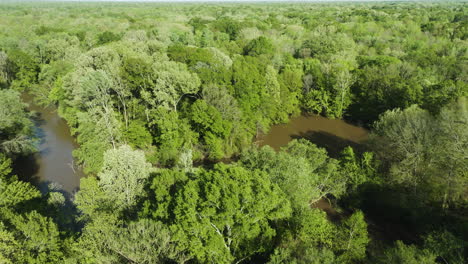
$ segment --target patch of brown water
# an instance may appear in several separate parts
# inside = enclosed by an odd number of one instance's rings
[[[327,149],[331,156],[336,156],[345,146],[351,146],[355,148],[359,148],[360,144],[364,142],[368,137],[368,131],[364,128],[350,124],[342,120],[334,119],[330,119],[315,115],[304,115],[294,118],[292,118],[289,123],[272,126],[272,127],[268,133],[260,137],[259,145],[261,146],[268,145],[277,150],[286,145],[293,139],[304,138],[309,140],[319,146]]]

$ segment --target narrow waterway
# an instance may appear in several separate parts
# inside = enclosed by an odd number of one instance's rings
[[[77,146],[74,139],[71,135],[68,125],[63,119],[59,117],[55,110],[51,108],[44,108],[34,104],[30,95],[23,95],[23,100],[29,104],[29,110],[37,114],[34,119],[35,127],[35,135],[39,139],[38,152],[28,157],[23,157],[18,160],[16,167],[16,171],[20,178],[35,183],[43,192],[47,189],[49,184],[54,183],[66,194],[71,195],[79,189],[80,178],[85,176],[83,172],[77,167],[72,156],[72,152]]]
[[[364,128],[350,124],[342,120],[336,119],[329,119],[315,115],[304,115],[292,119],[286,124],[274,125],[267,134],[260,137],[259,146],[268,145],[277,150],[286,145],[292,140],[302,138],[309,140],[315,144],[326,149],[332,157],[336,156],[347,146],[351,146],[356,149],[360,149],[362,144],[368,137],[368,131]]]

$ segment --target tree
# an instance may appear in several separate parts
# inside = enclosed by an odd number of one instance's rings
[[[185,95],[197,93],[200,85],[200,80],[196,75],[187,71],[186,65],[180,63],[169,61],[164,61],[153,64],[153,70],[152,77],[154,81],[149,89],[142,92],[142,97],[148,104],[154,108],[158,106],[162,106],[172,110],[177,111],[177,106],[179,102]]]
[[[145,123],[139,120],[134,120],[136,121],[131,121],[128,127],[124,132],[124,136],[128,141],[128,142],[131,146],[136,147],[141,149],[150,146],[152,142],[152,136],[144,125]]]
[[[423,94],[423,89],[418,76],[423,73],[416,66],[410,63],[404,63],[393,57],[383,56],[368,60],[361,58],[361,69],[357,71],[358,75],[357,80],[354,86],[357,97],[355,101],[360,102],[350,106],[350,111],[355,118],[370,123],[377,119],[379,115],[388,110],[396,108],[406,108],[414,104],[420,104]]]
[[[431,254],[434,261],[434,255],[436,255],[438,259],[442,259],[446,263],[450,263],[461,264],[465,262],[466,241],[445,230],[439,231],[438,230],[432,232],[424,238],[424,248],[421,255],[426,255],[430,260]]]
[[[341,226],[338,230],[337,244],[335,246],[338,250],[342,252],[338,259],[347,263],[354,263],[354,261],[358,261],[364,259],[366,255],[366,247],[369,242],[367,227],[367,224],[364,219],[364,215],[361,211],[357,211],[347,219],[345,219],[341,224]]]
[[[174,217],[171,228],[174,232],[174,239],[178,242],[178,249],[187,249],[191,256],[201,262],[224,262],[241,261],[250,257],[257,252],[264,252],[268,249],[275,235],[275,230],[272,223],[289,216],[291,211],[288,202],[283,193],[275,184],[271,183],[264,173],[257,171],[249,171],[240,167],[219,164],[212,170],[200,170],[195,178],[188,180],[175,194],[173,209]]]
[[[7,52],[8,58],[8,74],[12,81],[10,86],[16,90],[24,91],[35,83],[36,83],[39,70],[39,65],[37,61],[29,54],[21,50],[15,49]]]
[[[150,170],[150,164],[146,162],[145,156],[141,151],[133,150],[127,144],[114,149],[109,150],[104,153],[104,161],[102,169],[98,176],[100,180],[99,184],[109,197],[114,197],[116,207],[122,209],[127,209],[135,204],[138,198],[142,193],[145,181],[149,176]]]
[[[202,95],[203,99],[207,104],[212,106],[216,108],[220,113],[223,119],[233,121],[240,121],[242,113],[239,107],[237,101],[228,91],[225,87],[212,85],[208,85],[203,87],[202,91]]]
[[[304,139],[292,141],[277,154],[274,150],[267,146],[257,151],[253,150],[244,154],[240,160],[248,169],[258,169],[266,171],[274,183],[278,184],[289,197],[295,209],[299,209],[304,208],[328,195],[332,195],[338,197],[345,191],[347,180],[340,171],[340,167],[337,161],[328,157],[325,150]]]
[[[113,127],[106,127],[104,122],[99,120],[99,116],[84,112],[80,112],[75,115],[77,115],[78,127],[72,130],[72,134],[77,135],[77,142],[81,145],[73,151],[73,155],[79,163],[84,165],[84,172],[88,174],[91,173],[95,175],[100,171],[103,163],[103,155],[105,151],[113,147],[110,139],[112,138],[105,132],[116,131]]]
[[[32,208],[40,210],[38,201],[41,197],[41,193],[33,186],[30,183],[19,181],[16,176],[11,175],[10,160],[0,153],[0,260],[4,263],[43,263],[60,262],[63,258],[62,244],[57,226],[51,219],[42,215]]]
[[[395,264],[399,263],[418,264],[420,263],[425,264],[431,264],[436,263],[436,256],[427,250],[422,250],[413,245],[406,245],[401,241],[397,241],[394,247],[387,250],[384,256],[380,259],[380,263],[384,263]]]
[[[11,90],[4,90],[0,89],[0,151],[9,154],[19,154],[32,152],[35,148],[35,140],[32,138],[33,134],[32,127],[33,129],[33,124],[30,119],[31,115],[26,110],[27,105],[23,103],[18,92]]]
[[[371,136],[372,144],[379,158],[384,161],[390,181],[394,183],[403,183],[408,184],[426,199],[440,203],[442,208],[448,208],[450,204],[457,205],[467,200],[463,190],[467,187],[467,168],[464,160],[468,144],[467,123],[468,113],[466,109],[466,99],[462,99],[448,107],[443,108],[437,117],[433,117],[426,111],[414,106],[404,110],[395,110],[386,112],[375,124],[375,130]]]
[[[378,162],[375,158],[373,152],[364,152],[360,158],[351,147],[348,146],[342,151],[340,160],[341,170],[343,174],[347,177],[347,192],[355,191],[360,185],[371,180],[375,180],[378,166]]]
[[[335,83],[334,87],[335,93],[336,108],[334,116],[341,118],[343,115],[346,109],[351,103],[350,89],[354,81],[354,77],[348,69],[340,69],[335,75]]]
[[[158,145],[157,161],[164,165],[173,165],[179,157],[180,151],[191,148],[197,143],[198,135],[192,131],[188,120],[184,118],[179,118],[180,114],[179,113],[163,107],[160,107],[154,111],[150,112],[151,120],[149,124],[150,130],[153,136],[154,142]]]
[[[305,74],[303,78],[302,100],[301,105],[306,111],[316,113],[325,113],[329,107],[331,95],[327,88],[327,80],[325,75],[322,70],[322,63],[317,59],[308,59],[304,61],[304,68]]]
[[[0,202],[0,206],[5,207],[13,207],[26,201],[36,198],[40,197],[40,192],[29,183],[17,180],[15,176],[13,176],[12,179],[8,179],[4,178],[0,179],[0,196],[1,200]]]
[[[216,29],[229,35],[230,40],[235,40],[237,37],[241,29],[241,27],[240,23],[230,18],[224,17],[216,20],[215,27]]]
[[[32,211],[23,215],[12,215],[8,220],[13,227],[8,231],[2,221],[0,221],[0,232],[3,236],[0,242],[0,259],[5,260],[10,263],[50,263],[63,261],[63,256],[59,234],[57,227],[50,218],[45,217],[41,215],[36,211]]]
[[[415,105],[403,111],[399,109],[386,112],[374,126],[375,128],[370,140],[378,140],[377,137],[385,138],[388,140],[382,140],[377,150],[379,157],[386,162],[385,166],[391,166],[391,172],[394,181],[410,183],[414,186],[421,180],[421,174],[425,172],[425,166],[423,158],[425,149],[425,144],[432,141],[433,132],[430,124],[432,119],[429,114]],[[383,152],[390,149],[393,150],[382,157]]]
[[[466,98],[462,97],[456,102],[443,108],[442,109],[437,119],[436,134],[433,142],[435,146],[430,150],[432,155],[436,155],[435,161],[435,165],[437,172],[433,173],[437,176],[429,180],[431,185],[435,188],[436,197],[440,195],[443,197],[442,202],[442,207],[447,208],[451,203],[457,205],[463,204],[464,202],[468,201],[468,197],[465,191],[468,186],[468,165],[466,158],[468,151],[468,103]]]
[[[75,196],[74,203],[82,214],[82,220],[88,220],[97,219],[103,214],[110,214],[114,212],[113,209],[115,205],[113,201],[113,197],[109,197],[105,191],[99,186],[99,181],[96,177],[91,176],[80,179],[80,189]]]
[[[285,263],[298,264],[331,264],[336,263],[336,259],[334,254],[332,250],[326,249],[318,249],[314,247],[308,247],[304,245],[298,245],[298,246],[286,248],[281,248],[275,249],[274,254],[270,258],[268,264],[281,264]]]
[[[0,52],[0,87],[6,86],[9,81],[8,68],[8,56],[5,52],[1,51]]]
[[[99,45],[103,45],[108,43],[111,42],[117,41],[121,39],[121,36],[115,33],[108,31],[104,31],[106,32],[100,33],[97,37],[97,44]]]
[[[88,112],[80,115],[87,115],[87,118],[93,119],[94,124],[102,127],[106,132],[106,140],[115,147],[120,140],[120,124],[117,119],[114,108],[114,103],[111,97],[111,92],[115,84],[113,79],[103,70],[94,70],[90,68],[84,68],[74,72],[67,76],[63,87],[68,98],[67,103],[70,107]],[[79,117],[80,114],[75,114],[75,117]]]
[[[257,38],[252,40],[245,46],[244,50],[244,54],[246,55],[253,56],[268,55],[272,55],[274,51],[274,47],[270,40],[263,36],[261,36]]]
[[[146,219],[142,219],[137,221],[124,224],[111,218],[105,218],[95,219],[97,220],[85,226],[83,234],[73,248],[74,251],[69,261],[76,263],[100,263],[104,262],[109,263],[164,263],[171,260],[182,260],[184,256],[175,251],[170,232],[162,223]]]
[[[232,128],[232,123],[223,119],[219,111],[214,107],[209,105],[203,100],[197,100],[191,107],[191,114],[190,119],[194,130],[200,134],[204,143],[206,144],[209,151],[208,156],[212,159],[221,159],[225,154],[223,144],[226,138],[230,135]]]
[[[204,48],[189,47],[181,45],[173,45],[168,48],[168,57],[175,61],[187,64],[188,69],[196,73],[200,79],[202,84],[207,85],[215,84],[222,85],[229,85],[230,79],[230,69],[233,63],[230,57],[214,47]]]

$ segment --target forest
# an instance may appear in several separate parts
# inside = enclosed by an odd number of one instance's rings
[[[62,2],[0,3],[0,263],[83,263],[239,263],[298,264],[367,263],[398,264],[467,264],[468,253],[468,4],[460,2],[247,3],[122,3]],[[21,158],[38,154],[37,113],[29,108],[31,103],[53,110],[68,126],[77,146],[73,153],[76,166],[87,175],[80,179],[79,188],[67,195],[55,183],[44,189],[18,173]],[[278,150],[257,143],[274,125],[283,124],[300,115],[317,115],[358,125],[369,130],[369,136],[363,144],[341,147],[337,153],[306,138],[295,138]]]

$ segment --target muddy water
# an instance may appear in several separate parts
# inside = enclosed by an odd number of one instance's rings
[[[71,134],[68,126],[64,120],[60,118],[54,109],[40,107],[32,103],[31,97],[25,94],[22,99],[29,104],[29,110],[37,113],[37,118],[35,118],[35,133],[40,141],[38,144],[38,152],[32,156],[21,158],[17,164],[17,172],[21,178],[28,180],[36,184],[43,192],[50,183],[56,183],[67,194],[72,194],[78,189],[80,177],[84,177],[84,173],[77,167],[72,156],[72,152],[77,146]]]
[[[350,124],[342,120],[332,119],[328,119],[320,116],[310,115],[305,115],[291,119],[289,123],[274,126],[270,129],[269,133],[261,137],[259,142],[259,146],[268,145],[277,150],[286,145],[290,141],[294,139],[304,138],[309,140],[321,147],[326,148],[331,156],[337,156],[341,152],[344,147],[349,146],[359,149],[363,146],[360,145],[368,138],[368,130],[361,127]]]

